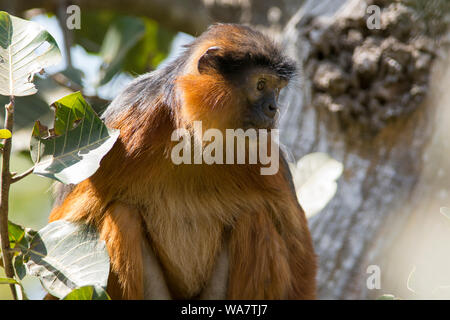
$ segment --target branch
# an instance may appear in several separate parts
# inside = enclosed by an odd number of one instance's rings
[[[12,138],[4,139],[3,156],[1,174],[0,201],[0,238],[3,262],[6,277],[10,278],[14,278],[15,274],[12,263],[12,258],[10,252],[10,247],[8,229],[9,192],[12,179],[10,168],[11,142]],[[10,104],[5,105],[5,128],[12,132],[13,128],[14,96],[10,96]],[[17,293],[14,285],[11,283],[10,288],[14,299],[17,300]]]
[[[88,95],[84,93],[84,88],[80,86],[72,81],[62,73],[55,73],[48,76],[53,80],[59,85],[60,85],[66,88],[75,92],[79,90],[88,101],[96,104],[97,105],[108,105],[111,101],[100,97],[95,95]]]
[[[34,166],[32,167],[26,171],[19,175],[14,176],[11,180],[11,184],[15,183],[21,180],[32,173],[34,169]]]
[[[130,2],[122,0],[75,0],[66,2],[80,6],[81,10],[81,25],[83,29],[83,11],[110,10],[124,14],[139,16],[145,16],[156,21],[170,30],[185,32],[196,36],[203,32],[209,25],[215,22],[239,22],[266,26],[270,25],[269,11],[273,8],[280,12],[278,23],[284,25],[296,10],[301,7],[304,0],[292,0],[288,1],[270,0],[259,1],[255,0],[241,1],[207,0],[134,0]],[[18,14],[33,8],[42,8],[49,12],[57,13],[61,0],[27,0],[27,1],[14,1],[14,9]],[[0,7],[6,7],[10,4],[11,0],[0,0]]]

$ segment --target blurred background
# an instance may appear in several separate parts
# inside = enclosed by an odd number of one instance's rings
[[[36,78],[37,95],[17,98],[13,146],[12,170],[21,172],[32,166],[28,151],[32,125],[38,119],[48,126],[54,117],[48,105],[72,91],[81,91],[97,112],[101,113],[124,86],[137,75],[154,70],[175,57],[183,47],[214,22],[233,22],[249,24],[263,31],[285,46],[287,53],[297,60],[301,71],[299,76],[282,95],[281,139],[293,162],[312,152],[326,153],[343,164],[344,173],[337,183],[336,194],[327,206],[308,218],[319,260],[318,297],[322,299],[374,299],[388,293],[401,299],[450,299],[450,212],[443,207],[450,207],[450,35],[450,1],[446,0],[193,0],[72,0],[0,0],[0,10],[39,23],[54,36],[62,52],[64,61]],[[32,175],[12,186],[10,220],[37,230],[44,226],[51,208],[51,180]],[[38,299],[45,295],[35,280],[27,279],[25,283],[30,298]],[[0,286],[0,299],[10,299],[8,286]],[[6,97],[0,97],[0,104],[6,103]]]

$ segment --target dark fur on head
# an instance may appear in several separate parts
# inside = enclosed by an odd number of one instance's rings
[[[297,71],[295,62],[282,53],[281,49],[276,43],[260,32],[249,27],[235,24],[216,24],[209,27],[208,30],[190,44],[185,46],[183,53],[176,59],[158,70],[141,76],[136,79],[112,102],[103,115],[103,117],[110,124],[132,106],[142,108],[155,108],[157,98],[158,103],[170,108],[170,114],[174,115],[179,102],[174,99],[180,95],[175,94],[177,78],[184,74],[194,72],[198,70],[189,70],[189,66],[196,63],[199,59],[209,47],[216,46],[220,48],[214,55],[211,67],[213,71],[221,75],[225,78],[231,80],[232,75],[244,73],[246,69],[253,67],[262,67],[270,69],[277,74],[280,78],[288,81],[294,77]]]
[[[283,54],[279,46],[266,36],[260,32],[246,26],[227,24],[217,24],[210,27],[197,41],[201,43],[210,39],[214,40],[226,38],[227,42],[232,44],[232,46],[226,46],[222,52],[219,44],[219,49],[214,57],[215,63],[214,67],[223,75],[233,75],[243,71],[248,68],[257,67],[265,67],[273,71],[281,78],[288,81],[296,74],[296,67],[295,62]]]

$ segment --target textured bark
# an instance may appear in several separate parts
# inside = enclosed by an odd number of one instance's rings
[[[416,103],[407,99],[404,104],[397,100],[399,93],[388,95],[385,109],[372,109],[362,106],[359,113],[354,110],[347,112],[354,100],[349,101],[338,108],[333,107],[340,94],[349,92],[332,86],[340,84],[329,70],[318,78],[331,77],[327,87],[321,88],[308,68],[314,46],[311,39],[299,40],[308,25],[301,23],[308,19],[300,19],[285,30],[286,43],[291,45],[292,53],[300,59],[306,68],[301,89],[293,87],[285,97],[285,102],[289,107],[281,124],[283,140],[297,159],[305,154],[318,151],[325,152],[343,163],[345,170],[339,184],[337,194],[324,210],[309,221],[319,259],[318,296],[323,299],[361,299],[378,296],[384,293],[393,293],[403,298],[418,297],[407,289],[407,278],[412,269],[410,256],[401,253],[416,251],[420,244],[422,251],[422,258],[433,249],[415,235],[430,236],[422,226],[425,221],[433,225],[426,217],[427,206],[435,198],[434,194],[444,184],[434,185],[431,177],[436,174],[428,166],[430,161],[425,156],[436,157],[436,150],[442,143],[434,142],[438,147],[431,148],[430,144],[438,133],[442,136],[443,124],[442,117],[449,114],[440,94],[450,82],[444,71],[449,69],[448,61],[437,59],[431,76],[433,85],[428,88],[428,79],[424,83],[427,87],[427,95]],[[382,285],[380,290],[369,290],[366,284],[367,276],[366,269],[370,264],[381,267]],[[331,23],[335,23],[349,13],[354,16],[359,1],[348,1],[339,13],[331,18]],[[330,102],[324,107],[313,102],[321,92],[329,96]],[[325,46],[334,40],[339,48],[344,46],[340,39],[328,39]],[[374,88],[361,89],[359,93],[372,95]],[[324,10],[338,12],[329,1]],[[416,84],[422,80],[412,78],[397,81],[403,83],[411,80]],[[435,216],[439,216],[438,202],[433,202]],[[330,59],[340,54],[335,48],[329,55]],[[449,202],[448,195],[441,192],[442,202]],[[345,69],[340,60],[335,62],[338,67]],[[386,112],[394,116],[388,117],[379,116]],[[427,287],[421,297],[432,291]],[[382,71],[378,69],[375,76],[383,75]],[[411,24],[406,28],[413,29],[415,24]],[[327,13],[315,7],[321,14]],[[372,96],[367,100],[372,101],[376,98]],[[429,66],[425,76],[429,75]]]

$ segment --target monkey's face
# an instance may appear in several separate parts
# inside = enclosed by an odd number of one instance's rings
[[[195,121],[202,121],[204,128],[213,128],[221,130],[230,129],[273,129],[279,116],[279,110],[277,102],[280,91],[288,82],[295,72],[295,64],[281,54],[269,41],[263,39],[259,41],[267,41],[266,46],[250,43],[245,38],[240,46],[235,43],[230,44],[229,39],[223,39],[217,43],[212,41],[196,47],[191,62],[187,64],[184,75],[177,78],[177,85],[179,89],[182,105],[180,115],[184,126],[188,127]]]
[[[243,111],[242,120],[243,129],[253,128],[258,129],[270,129],[274,127],[279,115],[278,99],[281,89],[285,87],[288,81],[282,79],[268,69],[262,68],[254,68],[243,73],[245,74],[240,84],[244,101],[243,104],[246,105],[242,110]]]

